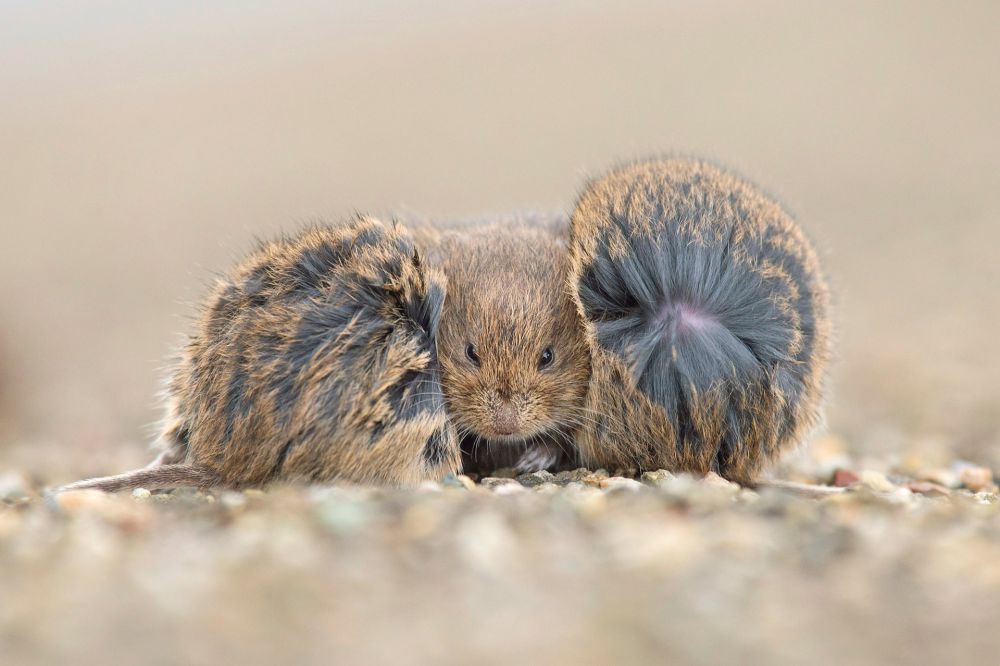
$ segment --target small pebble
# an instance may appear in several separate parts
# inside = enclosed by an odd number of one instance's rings
[[[498,495],[509,495],[529,492],[526,487],[516,482],[498,485],[493,487],[493,492]]]
[[[369,524],[371,509],[362,502],[332,497],[324,501],[317,509],[317,515],[321,522],[331,531],[340,535],[351,535],[359,532]]]
[[[501,477],[485,477],[480,481],[480,485],[488,489],[494,489],[504,486],[515,485],[522,487],[517,481],[511,478]]]
[[[661,469],[659,470],[643,472],[640,478],[641,482],[647,485],[655,486],[668,479],[673,477],[672,473],[666,470]]]
[[[523,486],[532,487],[554,481],[554,475],[547,471],[543,470],[540,471],[524,474],[517,477],[517,479]]]
[[[606,494],[596,489],[589,487],[583,487],[585,488],[573,494],[572,503],[576,511],[581,515],[588,518],[593,518],[598,516],[606,510],[607,504],[607,498]]]
[[[615,476],[604,479],[600,481],[599,486],[601,489],[611,491],[635,491],[640,490],[645,486],[641,483],[633,479],[624,477],[619,477]]]
[[[616,468],[611,476],[615,477],[636,478],[638,474],[638,470],[635,468]]]
[[[941,484],[930,481],[915,481],[910,483],[906,487],[912,492],[934,497],[946,496],[950,494],[949,488]]]
[[[561,471],[555,475],[555,482],[562,485],[565,485],[576,482],[582,482],[591,475],[590,469],[582,468],[568,471]]]
[[[88,489],[86,490],[75,490],[65,491],[54,495],[54,502],[59,509],[69,513],[76,513],[102,509],[108,506],[111,502],[110,496],[103,491]]]
[[[871,490],[876,492],[891,493],[898,487],[889,481],[885,474],[874,470],[864,470],[859,475],[859,483]]]
[[[831,484],[836,487],[850,487],[860,482],[860,478],[858,474],[853,471],[846,469],[837,469],[834,473]]]
[[[989,468],[973,466],[963,468],[960,474],[960,481],[963,486],[975,492],[997,492],[997,487],[993,479],[993,473]]]
[[[148,517],[146,513],[147,508],[139,503],[129,502],[118,496],[91,489],[83,490],[66,491],[53,496],[53,502],[59,511],[73,517],[84,516],[92,516],[119,527],[130,531],[140,528],[145,524]]]
[[[706,484],[735,494],[741,489],[740,485],[726,479],[714,472],[709,472],[704,477],[702,481]]]
[[[247,498],[243,493],[235,491],[228,491],[221,494],[220,499],[222,505],[230,509],[234,509],[243,508],[247,503]]]
[[[0,475],[0,500],[14,501],[28,497],[30,494],[30,485],[29,481],[25,475],[19,472],[7,472]]]
[[[941,468],[922,470],[915,475],[916,481],[928,481],[949,488],[958,488],[961,484],[958,474],[950,470]]]

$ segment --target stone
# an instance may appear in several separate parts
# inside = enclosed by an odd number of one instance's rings
[[[146,524],[148,517],[148,508],[141,503],[125,501],[124,498],[94,489],[87,489],[62,492],[52,496],[52,502],[60,512],[73,517],[85,516],[93,516],[125,530],[132,531],[142,528]]]
[[[219,498],[222,505],[229,509],[240,509],[246,506],[247,502],[247,498],[243,493],[236,491],[224,491]]]
[[[949,488],[958,488],[961,484],[958,474],[950,470],[942,468],[934,468],[922,470],[915,475],[916,480],[921,481],[928,481]]]
[[[949,488],[941,484],[930,481],[915,481],[910,483],[906,486],[910,491],[928,496],[937,497],[948,496],[950,492]]]
[[[583,468],[578,468],[578,469],[560,472],[555,475],[554,482],[561,485],[567,485],[576,482],[581,482],[592,474],[589,469]]]
[[[666,470],[661,469],[659,470],[642,472],[640,480],[643,484],[654,486],[673,477],[672,473]]]
[[[71,490],[58,493],[53,496],[56,507],[65,512],[73,514],[92,511],[99,511],[111,505],[114,501],[108,494],[96,489],[86,489],[84,490]]]
[[[544,470],[523,474],[517,477],[517,480],[523,485],[527,487],[532,487],[547,483],[553,482],[555,478],[553,474]]]
[[[507,484],[503,484],[496,486],[492,489],[495,494],[500,495],[509,495],[529,492],[529,490],[524,486],[512,480],[512,482]]]
[[[997,486],[994,482],[993,474],[991,469],[984,467],[970,466],[962,469],[959,475],[960,481],[962,485],[975,493],[984,492],[992,493],[997,492]]]
[[[17,472],[7,472],[0,475],[0,501],[15,501],[29,497],[31,493],[30,489],[31,485],[28,479],[23,473]]]
[[[831,482],[832,486],[845,488],[855,485],[860,482],[860,476],[854,471],[847,469],[837,469],[834,473]]]
[[[480,485],[486,488],[493,490],[501,486],[514,485],[521,486],[515,479],[503,477],[485,477],[480,480]]]
[[[864,486],[871,490],[876,492],[891,493],[897,488],[883,473],[873,470],[864,470],[859,475],[859,484]]]
[[[637,491],[642,489],[644,485],[634,479],[615,476],[603,479],[599,483],[599,487],[604,490],[611,491]]]
[[[622,477],[635,479],[638,475],[638,470],[635,468],[616,468],[611,476],[616,477]]]
[[[591,487],[585,487],[577,492],[573,493],[571,501],[573,507],[578,514],[587,518],[595,518],[600,515],[606,510],[607,502],[607,497],[605,493]]]
[[[735,494],[741,489],[740,485],[724,478],[714,472],[709,472],[703,477],[702,482],[707,485],[713,487]]]
[[[333,533],[344,536],[352,535],[361,531],[369,524],[371,511],[367,505],[361,502],[333,496],[320,503],[316,510],[317,516],[322,524]]]

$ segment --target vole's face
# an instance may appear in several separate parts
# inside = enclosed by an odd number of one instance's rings
[[[512,283],[477,284],[475,288],[449,294],[441,324],[439,344],[443,388],[451,417],[460,433],[473,435],[489,441],[520,441],[559,429],[569,429],[583,421],[582,406],[589,373],[589,352],[577,313],[559,280],[532,285],[516,278]]]

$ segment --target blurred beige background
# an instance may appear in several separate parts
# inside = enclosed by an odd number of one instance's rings
[[[674,151],[711,157],[742,172],[784,200],[820,246],[837,295],[839,345],[828,420],[855,450],[901,451],[942,444],[965,456],[996,464],[1000,457],[1000,347],[995,340],[1000,318],[1000,59],[998,2],[518,2],[415,3],[392,0],[337,2],[138,2],[44,3],[8,0],[0,6],[0,459],[57,480],[145,461],[146,426],[158,418],[156,395],[165,360],[181,338],[207,282],[262,238],[315,218],[339,219],[356,211],[412,210],[439,216],[569,207],[585,175],[636,155]]]

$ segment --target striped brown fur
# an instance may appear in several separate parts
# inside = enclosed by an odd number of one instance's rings
[[[741,483],[753,482],[767,461],[798,440],[818,421],[830,336],[827,289],[814,251],[798,226],[779,204],[737,176],[698,160],[666,159],[629,164],[590,182],[580,196],[571,221],[572,287],[593,348],[593,374],[586,407],[597,419],[578,439],[583,461],[590,466],[660,468],[701,473],[713,470]]]
[[[389,226],[365,217],[343,225],[313,229],[263,245],[218,284],[207,301],[168,387],[168,412],[161,440],[163,451],[152,467],[125,475],[76,483],[72,488],[93,487],[109,490],[179,485],[243,487],[263,485],[273,481],[325,482],[335,480],[404,486],[459,470],[459,446],[446,414],[440,383],[436,346],[437,330],[445,295],[445,279],[439,271],[424,265],[407,233],[398,225]]]
[[[126,474],[79,482],[65,488],[260,486],[273,481],[345,481],[404,486],[460,469],[483,472],[511,464],[525,471],[583,464],[592,467],[715,471],[738,482],[752,483],[766,463],[805,434],[818,420],[830,337],[827,291],[815,253],[799,228],[777,203],[740,178],[703,162],[672,158],[630,164],[588,183],[568,224],[563,216],[517,217],[474,223],[409,222],[412,232],[365,217],[264,244],[215,286],[170,381],[160,455],[149,467]]]

